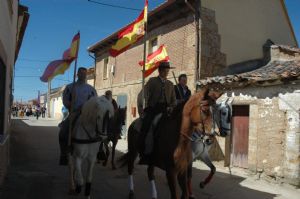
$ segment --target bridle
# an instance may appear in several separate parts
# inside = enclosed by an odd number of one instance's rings
[[[214,111],[212,105],[204,105],[200,104],[197,106],[200,106],[200,115],[205,113],[204,112],[202,109],[203,106],[209,106],[209,110],[212,116],[213,126],[214,132],[212,133],[207,133],[205,130],[204,122],[203,119],[201,120],[202,126],[202,132],[201,130],[198,134],[202,136],[206,136],[213,137],[217,135],[218,136],[220,136],[220,134],[215,131],[215,117],[213,111]],[[187,135],[184,133],[180,132],[180,135],[184,137],[186,139],[192,142],[193,142],[197,141],[191,137],[192,136]]]

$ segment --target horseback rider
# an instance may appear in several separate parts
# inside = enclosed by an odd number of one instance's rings
[[[140,164],[145,164],[149,162],[152,151],[152,146],[148,147],[151,149],[147,149],[148,145],[147,142],[153,142],[151,136],[147,136],[148,132],[153,120],[158,114],[163,113],[169,113],[176,105],[176,98],[174,89],[174,85],[171,81],[167,80],[168,73],[171,68],[169,62],[161,62],[158,67],[159,76],[153,77],[149,79],[144,88],[145,102],[145,108],[143,112],[143,121],[141,129],[140,144],[140,151],[141,157]],[[150,137],[148,141],[146,138]]]
[[[190,98],[191,94],[191,92],[187,85],[187,75],[185,74],[181,74],[180,76],[179,74],[178,80],[178,84],[173,88],[175,88],[175,92],[176,96],[177,104],[181,102],[185,102],[186,101]]]
[[[68,109],[69,113],[68,117],[60,124],[59,140],[61,152],[59,165],[67,165],[68,161],[67,158],[68,150],[69,126],[71,123],[73,128],[81,112],[81,109],[84,103],[92,97],[97,96],[96,90],[90,85],[86,83],[87,69],[83,67],[79,67],[77,73],[78,80],[74,83],[68,84],[63,92],[63,105]]]

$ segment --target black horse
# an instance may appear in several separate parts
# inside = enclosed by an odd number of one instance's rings
[[[121,138],[122,128],[123,125],[125,125],[126,115],[127,108],[121,108],[119,107],[115,112],[114,116],[110,119],[108,129],[108,139],[100,143],[99,151],[97,155],[98,162],[102,161],[103,159],[103,166],[106,166],[107,164],[110,153],[109,146],[108,147],[109,142],[112,142],[112,157],[111,162],[113,171],[115,168],[116,170],[115,162],[114,164],[115,153],[115,149],[119,139]]]

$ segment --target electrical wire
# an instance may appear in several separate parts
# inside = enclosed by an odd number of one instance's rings
[[[128,10],[141,11],[142,9],[133,8],[122,6],[115,5],[106,3],[104,3],[97,1],[92,0],[88,0],[88,2],[89,2],[101,5],[115,8],[124,9]]]

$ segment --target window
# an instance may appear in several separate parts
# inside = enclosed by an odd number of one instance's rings
[[[107,79],[108,77],[108,65],[109,59],[107,58],[104,59],[103,75],[103,79]]]
[[[157,38],[153,38],[155,39],[151,39],[149,42],[149,50],[148,48],[150,54],[151,53],[152,53],[158,49],[158,42]]]
[[[4,130],[4,119],[5,109],[4,111],[5,105],[5,98],[6,94],[5,91],[6,73],[6,68],[4,64],[0,58],[0,135],[3,134]]]

